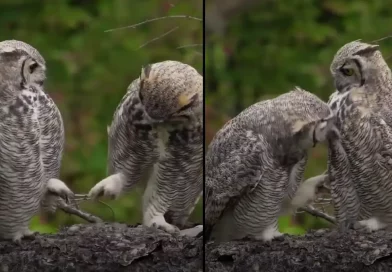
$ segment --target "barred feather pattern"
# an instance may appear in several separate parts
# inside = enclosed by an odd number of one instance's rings
[[[48,180],[53,177],[58,179],[64,142],[64,131],[62,119],[59,110],[51,99],[43,90],[43,85],[45,78],[45,62],[37,50],[24,42],[12,40],[0,42],[0,58],[1,62],[0,69],[0,238],[11,239],[15,241],[31,234],[28,227],[30,219],[41,209],[55,211],[53,204],[61,197],[57,196],[46,197]],[[36,66],[34,71],[28,64]]]
[[[0,107],[0,170],[0,232],[1,238],[13,239],[17,234],[27,232],[30,219],[38,212],[40,206],[40,202],[45,192],[45,184],[46,180],[44,166],[41,155],[42,145],[40,141],[40,136],[41,130],[38,119],[39,114],[38,105],[38,94],[37,90],[31,89],[22,91],[9,106],[4,106]]]
[[[329,173],[331,178],[331,193],[334,205],[336,217],[339,224],[377,217],[382,222],[391,222],[392,198],[392,185],[390,181],[392,177],[392,166],[388,162],[388,157],[383,157],[382,152],[391,152],[392,142],[392,129],[385,121],[381,115],[382,111],[374,111],[375,103],[367,90],[356,89],[344,94],[336,94],[330,98],[330,104],[335,108],[338,119],[338,128],[341,133],[341,140],[330,142],[329,157]]]
[[[331,192],[337,221],[342,226],[348,226],[356,222],[375,230],[386,225],[392,225],[392,185],[390,181],[392,177],[391,153],[392,143],[392,110],[391,106],[392,100],[392,73],[382,56],[377,45],[354,41],[343,46],[336,54],[331,65],[331,72],[335,80],[336,92],[332,94],[328,103],[337,116],[337,127],[341,135],[340,139],[330,140],[329,145],[328,169],[330,178]],[[380,223],[370,225],[364,221],[375,219]],[[353,73],[348,76],[344,69],[352,69]]]
[[[61,164],[65,141],[65,134],[63,120],[60,111],[52,99],[44,91],[39,91],[38,95],[39,109],[39,114],[38,119],[41,130],[40,140],[42,147],[41,152],[42,160],[47,181],[51,178],[60,178],[60,170]],[[43,199],[41,205],[41,209],[45,212],[54,213],[59,203],[65,200],[59,196],[53,195],[48,192]]]
[[[203,127],[202,116],[180,123],[172,123],[168,120],[161,122],[152,122],[151,117],[147,114],[146,109],[140,99],[140,92],[141,80],[137,79],[132,82],[114,114],[113,121],[108,131],[109,135],[108,175],[121,173],[126,177],[125,190],[128,191],[138,184],[146,184],[143,200],[143,212],[144,220],[165,214],[166,221],[178,227],[183,226],[188,218],[201,195],[203,186],[203,173],[202,169],[203,153]],[[170,87],[165,89],[156,88],[156,92],[170,91]],[[162,63],[158,63],[153,69],[159,68]],[[166,71],[171,68],[166,66]],[[202,105],[202,99],[198,105]],[[165,107],[160,105],[161,109]],[[164,99],[161,103],[165,103]]]
[[[307,150],[312,147],[312,139],[306,139],[306,145],[296,135],[293,129],[299,123],[306,124],[318,121],[330,115],[331,111],[327,105],[314,95],[303,90],[298,88],[274,99],[259,102],[246,109],[226,124],[214,137],[208,149],[206,157],[206,181],[205,218],[206,229],[205,234],[208,239],[223,241],[241,238],[247,236],[264,239],[268,236],[278,236],[277,225],[278,216],[282,212],[283,200],[292,198],[302,178],[307,160]]]

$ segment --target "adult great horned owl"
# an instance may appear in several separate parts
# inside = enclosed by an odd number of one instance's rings
[[[112,123],[108,130],[109,138],[108,171],[110,176],[101,181],[92,188],[89,193],[90,197],[95,198],[102,194],[107,196],[118,197],[121,192],[130,190],[136,185],[142,182],[147,183],[143,198],[143,224],[147,226],[154,226],[169,232],[174,232],[183,227],[201,195],[203,186],[203,78],[192,66],[175,61],[164,61],[142,68],[141,76],[131,83],[126,94],[115,111]]]
[[[392,224],[392,165],[388,162],[391,155],[392,141],[392,74],[377,45],[368,44],[358,40],[348,43],[338,50],[331,65],[331,72],[335,82],[336,92],[330,96],[329,104],[337,116],[337,127],[341,134],[341,139],[330,140],[328,167],[331,189],[331,193],[335,209],[336,218],[341,227],[345,228],[353,225],[357,227],[362,226],[370,230],[376,230]]]
[[[308,150],[318,142],[323,142],[326,138],[334,135],[334,117],[327,104],[314,95],[299,88],[294,90],[273,99],[259,102],[246,109],[233,119],[228,122],[215,136],[210,145],[206,157],[206,164],[205,237],[219,241],[238,239],[248,236],[266,241],[281,235],[277,229],[277,220],[281,212],[285,212],[283,205],[285,201],[297,207],[306,203],[309,199],[303,199],[299,201],[294,196],[301,181],[306,163]],[[313,197],[316,184],[302,183],[313,187],[313,193],[302,197]],[[296,201],[290,203],[293,196]],[[302,187],[301,194],[305,191]]]
[[[73,193],[69,189],[62,181],[58,180],[64,142],[64,130],[61,115],[55,104],[43,90],[46,68],[44,59],[36,49],[23,42],[14,40],[0,41],[0,238],[13,240],[19,242],[25,236],[29,236],[33,234],[28,227],[30,219],[40,210],[51,211],[56,210],[56,203],[61,196],[72,197]]]

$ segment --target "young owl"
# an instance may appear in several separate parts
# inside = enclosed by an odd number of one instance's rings
[[[146,183],[142,207],[144,225],[156,227],[171,233],[176,232],[183,227],[201,195],[203,186],[203,78],[192,66],[176,61],[164,61],[143,67],[140,77],[132,82],[114,114],[113,122],[108,130],[109,138],[109,145],[108,164],[109,176],[94,186],[90,191],[90,197],[95,198],[102,194],[107,196],[118,197],[122,192],[131,190],[137,184]]]
[[[390,161],[392,144],[392,74],[377,45],[368,44],[360,41],[354,41],[343,46],[336,54],[331,65],[331,72],[335,82],[336,91],[330,98],[329,104],[337,116],[337,127],[341,134],[341,139],[330,140],[328,166],[330,178],[331,193],[335,209],[336,218],[340,226],[344,229],[348,227],[364,227],[371,231],[380,229],[391,225],[392,221],[392,166]]]
[[[59,179],[59,174],[64,142],[64,132],[63,123],[60,112],[52,100],[44,91],[44,86],[46,66],[43,58],[38,51],[31,46],[23,42],[14,40],[0,42],[0,238],[11,239],[17,243],[25,236],[32,236],[33,233],[29,230],[29,220],[41,210],[54,212],[58,201],[65,201],[60,196],[67,198],[72,197],[74,193]]]
[[[206,228],[205,236],[216,241],[225,241],[242,238],[248,236],[265,241],[269,241],[281,235],[277,228],[278,215],[287,211],[287,206],[299,207],[305,204],[309,199],[304,198],[313,197],[315,188],[320,181],[304,182],[302,186],[311,187],[298,190],[300,196],[294,197],[302,180],[307,158],[308,150],[313,147],[316,143],[325,141],[327,137],[332,137],[334,130],[334,117],[328,105],[314,95],[297,87],[292,91],[269,100],[259,102],[246,109],[233,119],[228,122],[216,135],[210,144],[206,157],[206,182],[205,219]]]

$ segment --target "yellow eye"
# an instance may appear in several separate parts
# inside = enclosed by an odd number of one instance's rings
[[[341,68],[341,72],[346,76],[352,76],[354,73],[354,69],[350,68]]]

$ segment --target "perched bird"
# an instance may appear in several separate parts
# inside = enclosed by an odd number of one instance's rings
[[[0,239],[10,239],[18,243],[24,236],[33,236],[33,232],[29,230],[29,220],[40,211],[55,211],[57,202],[61,199],[74,196],[72,192],[63,182],[58,180],[64,142],[64,132],[63,123],[60,112],[50,97],[44,92],[43,87],[46,76],[46,69],[45,60],[35,48],[21,41],[9,40],[0,42]]]
[[[297,87],[295,89],[273,99],[259,102],[246,109],[227,123],[215,136],[210,144],[206,157],[205,238],[217,241],[225,241],[243,238],[247,236],[260,240],[269,241],[281,235],[277,228],[278,215],[289,212],[288,208],[295,209],[304,205],[314,196],[314,192],[322,179],[317,179],[301,183],[308,156],[308,150],[313,147],[316,143],[325,141],[327,137],[338,137],[334,129],[334,117],[327,104],[314,95]],[[295,196],[300,183],[302,185]]]
[[[329,143],[329,152],[328,169],[330,180],[331,194],[335,210],[335,216],[340,227],[344,229],[348,227],[363,227],[371,231],[387,227],[392,223],[392,166],[390,161],[392,144],[392,76],[391,71],[383,58],[378,45],[364,43],[359,40],[348,43],[338,50],[332,62],[330,69],[335,82],[336,92],[332,94],[328,103],[337,116],[337,127],[341,135],[341,139],[331,139]]]
[[[164,61],[143,67],[140,77],[132,82],[114,114],[112,123],[108,130],[109,141],[108,160],[108,177],[96,184],[89,192],[90,198],[96,198],[101,195],[117,198],[121,193],[130,190],[139,184],[146,184],[143,200],[143,225],[155,227],[173,233],[184,227],[187,220],[194,208],[202,193],[203,183],[203,78],[192,66],[176,61]],[[202,230],[199,225],[198,230]]]

